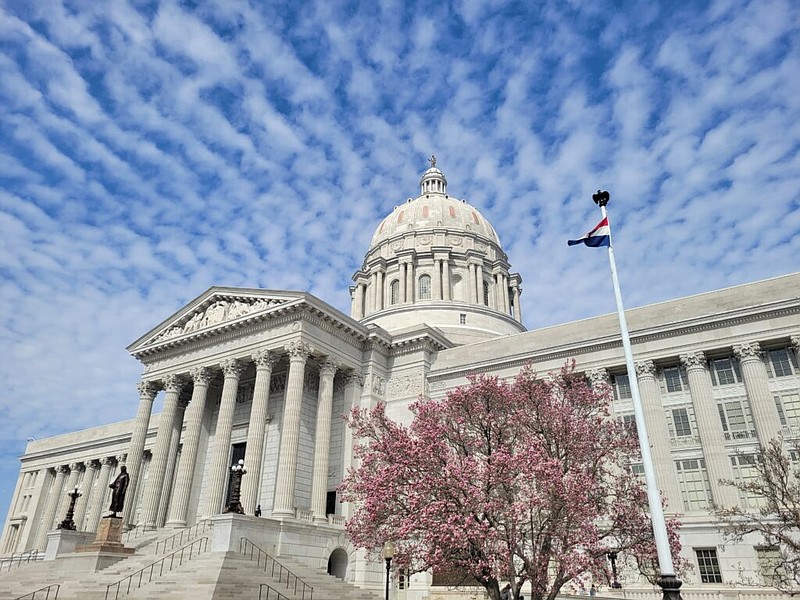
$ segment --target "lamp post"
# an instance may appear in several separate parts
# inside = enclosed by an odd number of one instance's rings
[[[77,485],[73,490],[67,493],[70,498],[70,503],[65,518],[57,527],[58,529],[69,530],[76,530],[76,526],[73,520],[75,505],[78,498],[82,496],[82,495]]]
[[[228,513],[245,514],[240,501],[241,483],[242,476],[247,473],[247,471],[244,465],[244,460],[240,459],[236,464],[232,465],[231,470],[232,475],[230,500],[228,505],[224,512]]]
[[[383,556],[385,561],[386,567],[385,599],[385,600],[389,600],[389,591],[390,577],[391,565],[392,559],[395,553],[395,547],[392,541],[388,541],[384,543],[383,552]]]
[[[606,554],[611,564],[612,574],[612,581],[611,585],[612,589],[621,589],[622,587],[618,580],[616,562],[618,554],[616,551],[610,551],[606,553]]]

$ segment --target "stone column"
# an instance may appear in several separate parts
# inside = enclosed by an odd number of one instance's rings
[[[261,478],[263,467],[263,451],[268,413],[268,405],[271,375],[272,371],[278,360],[278,356],[266,349],[253,354],[252,358],[256,366],[256,375],[246,444],[245,465],[248,472],[242,479],[241,503],[246,514],[253,514],[256,507],[259,503]]]
[[[178,463],[181,447],[180,440],[183,427],[183,422],[186,409],[189,400],[185,397],[186,393],[185,387],[179,400],[175,418],[173,420],[172,434],[170,440],[167,467],[165,473],[163,490],[159,504],[158,513],[156,524],[157,527],[164,527],[168,511],[168,507],[172,504],[176,466]]]
[[[433,286],[433,300],[442,300],[442,282],[441,259],[434,259],[434,275],[432,284]]]
[[[179,396],[185,382],[180,376],[172,374],[164,379],[165,392],[164,407],[159,420],[159,425],[153,450],[153,457],[149,468],[147,485],[142,502],[142,511],[140,520],[145,530],[156,529],[159,504],[161,500],[165,474],[169,457],[169,451],[174,425],[173,421],[178,413],[178,404]]]
[[[682,502],[668,431],[668,425],[661,400],[660,387],[656,378],[656,369],[653,361],[648,360],[637,363],[635,368],[640,392],[647,431],[652,451],[652,455],[657,478],[662,495],[667,499],[670,512],[683,512]]]
[[[376,312],[377,308],[377,272],[372,272],[370,275],[370,284],[368,289],[369,305],[369,312],[372,313]]]
[[[732,486],[723,486],[718,483],[720,479],[733,480],[733,473],[729,457],[725,448],[723,432],[716,401],[714,397],[706,358],[702,352],[680,355],[681,362],[686,369],[699,435],[701,442],[714,503],[719,506],[738,506],[739,502],[738,495]]]
[[[506,315],[510,315],[510,306],[508,284],[508,277],[504,272],[501,276],[501,288],[500,292],[501,294],[503,311]]]
[[[762,359],[760,347],[757,342],[733,346],[734,353],[740,362],[741,370],[759,442],[762,446],[766,446],[768,442],[782,432],[782,428],[774,399],[769,387],[767,368]]]
[[[345,412],[348,417],[351,413],[352,409],[360,406],[364,381],[364,376],[359,371],[351,371],[345,375],[344,400],[344,406]],[[344,429],[343,450],[343,471],[346,473],[350,467],[355,467],[353,447],[354,443],[352,429],[346,426]],[[348,519],[352,514],[353,507],[349,502],[343,504],[343,515]]]
[[[314,521],[321,522],[327,522],[326,507],[326,501],[330,444],[330,435],[332,411],[333,385],[334,376],[339,366],[338,362],[329,358],[323,362],[320,371],[320,379],[318,397],[318,408],[317,413],[311,505]]]
[[[385,307],[384,294],[384,275],[385,275],[383,271],[377,271],[377,282],[376,293],[377,297],[376,304],[376,310],[381,310]]]
[[[357,281],[355,289],[355,305],[354,318],[359,319],[363,318],[365,316],[364,305],[364,287],[362,283],[358,282]]]
[[[99,460],[91,460],[86,463],[85,475],[81,484],[82,495],[77,501],[73,518],[75,524],[78,531],[91,530],[83,525],[90,497],[93,495],[95,482],[100,466]]]
[[[398,301],[400,303],[406,303],[406,267],[405,263],[400,262],[398,265],[399,296]]]
[[[312,350],[308,344],[298,340],[287,345],[286,349],[289,354],[289,370],[286,388],[279,457],[276,481],[276,491],[272,516],[294,516],[294,490],[296,478],[297,458],[299,439],[304,378],[306,361]]]
[[[229,463],[230,445],[234,412],[239,380],[243,371],[244,365],[238,360],[230,359],[222,362],[221,367],[224,374],[224,383],[215,433],[211,467],[209,471],[209,483],[207,488],[205,516],[209,516],[221,513],[225,489],[230,467]]]
[[[467,266],[468,270],[468,276],[467,289],[466,302],[475,304],[475,265],[469,262]]]
[[[111,457],[105,457],[100,462],[100,469],[96,484],[92,495],[91,506],[87,520],[86,531],[96,531],[104,506],[106,497],[109,490],[109,482],[111,470],[115,460]]]
[[[406,278],[407,298],[407,302],[411,303],[415,303],[415,281],[414,266],[413,262],[409,262],[406,266]]]
[[[52,529],[55,518],[56,512],[60,503],[65,480],[68,469],[66,465],[62,465],[55,468],[55,476],[48,495],[47,503],[44,509],[42,519],[35,543],[33,547],[40,550],[45,550],[47,538],[47,532]]]
[[[134,512],[135,504],[133,500],[136,496],[145,443],[154,399],[157,393],[157,388],[155,382],[143,381],[138,386],[140,400],[133,428],[130,445],[127,454],[127,470],[130,478],[123,513],[123,523],[130,523],[130,517]]]
[[[211,370],[205,367],[197,367],[190,373],[194,383],[191,401],[186,412],[187,425],[175,483],[175,490],[171,504],[166,526],[171,527],[186,527],[186,521],[194,478],[203,418],[205,411],[207,395],[211,376]]]
[[[442,260],[442,274],[443,300],[451,300],[450,273],[450,263],[449,258]]]
[[[800,335],[794,335],[790,337],[790,344],[795,354],[796,362],[795,364],[800,365]]]
[[[514,310],[514,317],[518,322],[522,323],[522,316],[520,298],[520,289],[516,284],[513,288]]]
[[[484,305],[483,290],[483,268],[481,264],[476,264],[476,303],[479,305]]]

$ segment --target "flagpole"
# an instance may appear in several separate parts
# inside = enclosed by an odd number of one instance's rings
[[[660,573],[658,582],[662,589],[664,600],[681,600],[679,589],[682,582],[676,577],[671,554],[661,498],[653,463],[649,439],[647,432],[635,368],[620,286],[614,256],[612,238],[609,223],[609,233],[608,254],[628,376],[634,409],[635,420],[644,469],[646,488],[658,558]],[[593,200],[600,207],[603,219],[607,219],[606,205],[610,199],[610,193],[599,191],[593,195]]]

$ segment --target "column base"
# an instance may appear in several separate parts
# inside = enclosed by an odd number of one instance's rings
[[[270,516],[274,518],[291,518],[295,517],[295,510],[279,509],[274,509]]]

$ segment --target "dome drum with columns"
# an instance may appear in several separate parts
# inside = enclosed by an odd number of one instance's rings
[[[355,287],[351,288],[353,317],[367,324],[376,324],[390,332],[413,323],[423,323],[441,330],[456,345],[524,331],[520,306],[521,278],[518,273],[510,273],[508,259],[491,224],[472,206],[447,194],[447,180],[432,156],[432,165],[422,176],[419,196],[397,207],[378,226],[361,269],[354,274]]]

